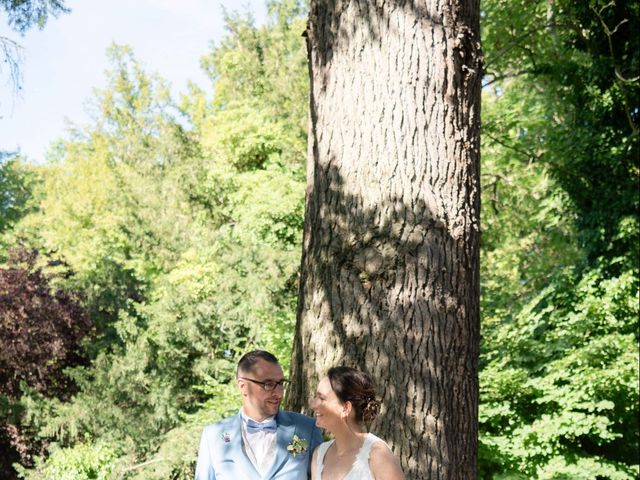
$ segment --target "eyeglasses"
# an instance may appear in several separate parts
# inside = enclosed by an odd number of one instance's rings
[[[279,387],[280,387],[284,390],[290,382],[285,379],[283,379],[277,382],[271,381],[264,382],[244,377],[237,377],[240,379],[246,380],[259,385],[266,391],[272,391]]]

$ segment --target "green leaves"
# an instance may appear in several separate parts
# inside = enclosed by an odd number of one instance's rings
[[[560,456],[567,459],[584,457],[606,463],[621,462],[619,468],[612,463],[606,469],[624,471],[624,459],[632,459],[638,435],[631,426],[640,400],[637,385],[639,359],[635,329],[638,316],[637,295],[638,288],[637,271],[629,271],[619,277],[609,278],[600,270],[592,270],[575,283],[571,276],[559,277],[521,309],[511,320],[498,323],[490,317],[484,328],[489,341],[484,344],[486,365],[481,373],[481,409],[482,441],[498,458],[517,471],[540,478]],[[595,456],[591,451],[596,448],[601,452]]]
[[[637,327],[639,293],[637,259],[638,163],[632,152],[638,141],[626,116],[630,97],[637,106],[638,80],[621,86],[615,79],[615,64],[637,44],[629,27],[638,23],[638,10],[624,3],[590,2],[497,2],[484,3],[483,39],[488,72],[483,100],[483,226],[482,274],[483,350],[481,358],[481,425],[480,474],[485,478],[635,478],[638,472],[637,457],[639,438],[637,429],[639,361]],[[637,76],[637,64],[626,65]],[[606,26],[621,25],[616,34]]]
[[[31,192],[35,189],[39,179],[36,169],[32,168],[26,164],[18,157],[13,156],[0,152],[0,234],[12,229],[16,223],[23,217],[35,209],[34,200],[31,196]]]
[[[37,474],[24,468],[17,469],[22,479],[29,480],[109,480],[115,471],[114,463],[119,453],[117,449],[112,446],[100,443],[96,444],[84,443],[71,448],[65,448],[54,450],[46,463],[42,461],[36,462]]]
[[[30,244],[46,248],[71,266],[76,274],[60,280],[61,287],[82,292],[84,305],[97,325],[98,337],[85,346],[92,364],[65,372],[78,384],[78,392],[65,403],[31,393],[22,397],[23,423],[36,438],[56,443],[62,448],[27,474],[49,479],[52,475],[123,475],[127,478],[190,478],[196,444],[202,425],[225,416],[239,405],[234,379],[237,356],[248,349],[261,347],[273,351],[287,368],[291,349],[303,214],[307,77],[302,21],[297,15],[298,4],[275,6],[272,24],[257,29],[244,17],[228,17],[230,35],[202,61],[215,80],[215,96],[210,100],[194,89],[178,110],[161,81],[143,70],[128,47],[112,46],[108,53],[114,68],[107,74],[108,86],[95,94],[94,122],[59,142],[56,161],[41,172],[44,180],[37,193],[40,203],[11,228],[9,239],[24,235]],[[104,464],[89,459],[91,452],[101,452],[103,443],[113,448]]]

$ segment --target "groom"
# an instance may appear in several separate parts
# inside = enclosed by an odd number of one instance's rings
[[[237,415],[222,420],[205,428],[201,438],[195,476],[195,480],[246,480],[261,479],[296,480],[308,478],[309,465],[313,449],[323,441],[313,419],[300,414],[279,410],[286,382],[282,369],[274,355],[263,350],[256,350],[243,355],[238,364],[236,381],[242,396],[242,407]]]

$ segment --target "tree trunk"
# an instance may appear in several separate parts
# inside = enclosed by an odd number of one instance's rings
[[[479,328],[479,133],[480,77],[479,0],[438,2],[430,1],[312,0],[307,35],[311,84],[307,195],[296,335],[291,369],[292,387],[287,403],[294,408],[305,410],[319,379],[334,365],[355,366],[371,373],[384,403],[382,413],[370,429],[390,443],[409,479],[472,479],[476,478]]]

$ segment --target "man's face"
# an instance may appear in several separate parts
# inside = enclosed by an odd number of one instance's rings
[[[239,372],[239,376],[244,378],[238,378],[237,383],[243,397],[243,410],[246,415],[257,421],[261,421],[268,417],[275,415],[278,411],[284,392],[282,386],[277,386],[273,391],[266,391],[262,386],[247,379],[249,379],[260,382],[279,382],[284,379],[283,371],[279,364],[268,362],[259,358],[251,371],[243,371]]]

